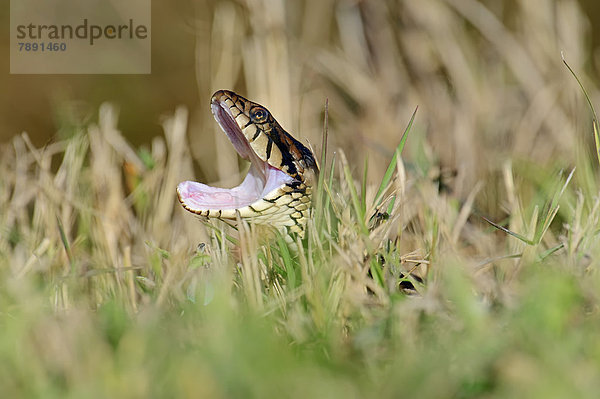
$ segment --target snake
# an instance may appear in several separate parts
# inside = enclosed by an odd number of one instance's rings
[[[250,162],[250,168],[242,183],[236,187],[229,189],[209,186],[200,182],[186,181],[178,184],[177,191],[178,199],[185,210],[207,219],[234,220],[241,218],[251,223],[270,225],[280,230],[298,233],[302,238],[310,212],[314,180],[319,170],[312,151],[285,131],[269,111],[265,107],[229,90],[219,90],[212,95],[211,102],[212,114],[240,157]]]

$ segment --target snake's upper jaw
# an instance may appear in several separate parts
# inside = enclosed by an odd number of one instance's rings
[[[178,185],[177,191],[180,202],[186,210],[198,214],[209,216],[235,218],[235,211],[259,203],[273,191],[293,181],[293,177],[270,165],[259,158],[251,147],[229,107],[224,103],[214,100],[211,106],[215,118],[232,143],[239,155],[244,158],[251,161],[251,166],[248,174],[240,185],[231,189],[212,187],[198,182],[186,181]]]

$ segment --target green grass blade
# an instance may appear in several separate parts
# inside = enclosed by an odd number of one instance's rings
[[[394,208],[395,202],[397,197],[395,196],[396,195],[392,196],[390,200],[388,205],[387,210],[388,215],[391,215]]]
[[[328,99],[326,99],[324,113],[323,131],[321,147],[321,159],[319,167],[320,171],[318,177],[316,197],[313,205],[315,209],[315,220],[318,231],[322,231],[323,221],[323,215],[325,206],[324,204],[326,200],[324,197],[324,184],[326,176],[325,172],[327,169],[326,165],[327,159],[328,131]]]
[[[283,263],[283,269],[285,270],[287,277],[287,284],[290,289],[294,289],[298,287],[299,283],[296,277],[296,271],[288,245],[282,235],[278,233],[277,242],[282,259]]]
[[[596,156],[600,165],[600,129],[598,125],[598,119],[597,114],[594,107],[589,95],[583,84],[577,75],[566,61],[563,54],[561,54],[562,60],[565,65],[577,82],[583,93],[588,104],[590,111],[592,112],[593,118],[592,122],[594,138],[596,149]]]
[[[389,164],[382,180],[377,191],[374,201],[374,205],[377,206],[379,205],[382,198],[384,192],[391,180],[394,172],[397,167],[397,160],[398,156],[402,153],[404,147],[409,133],[412,127],[418,108],[418,106],[413,113],[407,126],[401,138],[400,142],[396,148],[391,160]]]
[[[374,258],[372,258],[370,262],[370,268],[371,274],[373,278],[378,285],[382,287],[385,287],[385,281],[384,279],[382,267],[378,260]]]
[[[57,222],[61,241],[65,250],[65,252],[67,256],[68,262],[69,260],[70,273],[74,273],[74,261],[70,245],[67,237],[65,233],[63,225],[60,219],[61,218],[56,217]]]
[[[484,216],[481,216],[485,221],[497,229],[502,231],[512,236],[529,245],[534,245],[534,241],[531,240],[524,236],[510,230],[492,221]]]
[[[344,176],[350,192],[352,204],[353,204],[361,232],[364,234],[368,234],[368,231],[365,220],[365,214],[361,205],[360,199],[359,199],[351,172],[347,162],[344,158],[343,167]]]
[[[553,247],[548,249],[540,254],[539,255],[537,261],[540,262],[544,261],[545,259],[564,247],[565,246],[564,242]]]
[[[568,176],[559,193],[556,194],[553,198],[548,212],[540,229],[535,233],[534,241],[536,244],[540,243],[543,236],[546,232],[550,226],[556,215],[560,207],[558,202],[564,193],[572,178],[575,170],[575,167]]]

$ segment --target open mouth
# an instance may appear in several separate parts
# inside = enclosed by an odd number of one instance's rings
[[[251,165],[248,174],[239,186],[229,189],[213,187],[198,182],[188,181],[180,183],[177,188],[178,198],[186,210],[199,214],[209,211],[233,210],[250,206],[268,196],[272,192],[293,181],[292,177],[259,158],[247,139],[228,105],[219,99],[214,98],[211,104],[212,112],[217,122],[228,137],[239,155],[243,158],[250,161]]]

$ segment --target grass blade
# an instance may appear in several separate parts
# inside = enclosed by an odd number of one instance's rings
[[[355,210],[360,229],[363,234],[368,234],[368,231],[365,220],[365,214],[363,211],[360,200],[358,196],[352,175],[345,157],[343,157],[343,170],[345,179],[349,189],[353,206]]]
[[[570,173],[562,187],[559,193],[554,196],[549,210],[540,229],[536,233],[533,241],[537,244],[539,243],[557,214],[560,207],[559,205],[559,201],[565,191],[573,176],[575,169],[575,167]]]
[[[481,216],[485,221],[497,229],[502,231],[530,245],[534,245],[534,241],[531,240],[524,236],[510,230],[492,221],[484,216]]]
[[[322,231],[324,208],[325,208],[324,187],[324,183],[326,175],[325,171],[326,171],[328,135],[328,99],[326,99],[325,104],[324,115],[323,130],[321,148],[321,159],[319,167],[320,171],[319,171],[316,196],[316,201],[312,204],[315,208],[315,220],[318,231]]]
[[[413,113],[410,120],[408,125],[402,135],[400,142],[396,148],[392,158],[389,164],[382,180],[380,184],[375,197],[374,202],[376,208],[380,203],[384,192],[391,180],[394,172],[397,166],[397,160],[398,156],[402,153],[404,147],[409,133],[412,127],[418,108],[418,106]]]
[[[67,237],[65,233],[63,225],[60,219],[61,218],[56,217],[57,222],[61,241],[65,249],[65,252],[67,256],[68,262],[69,260],[70,274],[74,273],[74,262],[72,253],[70,245]]]
[[[577,75],[566,61],[563,54],[561,52],[561,57],[565,65],[577,82],[582,91],[587,102],[590,110],[593,116],[592,124],[593,128],[594,139],[596,148],[596,153],[597,159],[600,165],[600,129],[598,125],[598,119],[597,114],[594,107],[589,95],[583,84],[580,80]]]

